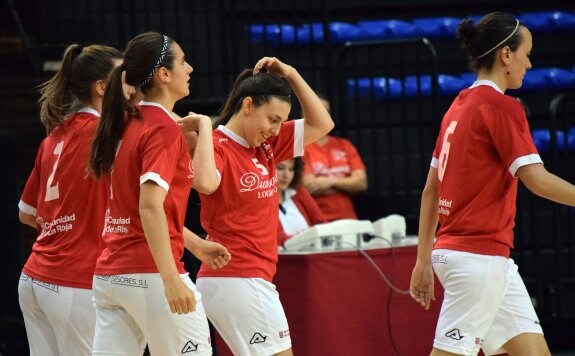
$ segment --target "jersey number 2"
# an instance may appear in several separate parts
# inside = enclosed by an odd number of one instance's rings
[[[443,139],[442,148],[439,156],[439,160],[438,175],[439,181],[443,181],[443,177],[447,166],[450,148],[449,138],[454,132],[458,122],[453,120],[449,125],[444,135]]]
[[[54,200],[59,198],[59,191],[57,182],[53,185],[52,185],[61,154],[64,141],[60,141],[56,146],[53,152],[53,154],[57,156],[56,162],[54,163],[52,172],[47,181],[46,188],[45,201],[49,201]]]

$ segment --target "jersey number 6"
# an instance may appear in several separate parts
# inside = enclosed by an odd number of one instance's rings
[[[454,132],[458,122],[453,120],[449,125],[444,135],[443,140],[442,147],[441,151],[439,155],[439,160],[438,175],[439,181],[443,181],[443,177],[447,166],[450,148],[449,138]]]

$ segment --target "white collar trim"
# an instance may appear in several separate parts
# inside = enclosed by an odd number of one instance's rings
[[[100,117],[100,113],[94,109],[89,107],[83,107],[76,112],[79,113],[88,113],[98,117]]]
[[[484,79],[482,80],[477,80],[469,87],[472,88],[473,88],[484,85],[492,87],[494,89],[502,94],[504,94],[504,93],[493,81]]]
[[[155,102],[140,101],[139,105],[144,106],[154,106],[160,108],[171,118],[175,121],[175,120],[171,113],[160,104]]]
[[[218,130],[222,131],[223,133],[239,144],[247,148],[251,147],[247,141],[226,127],[222,125],[218,125]]]

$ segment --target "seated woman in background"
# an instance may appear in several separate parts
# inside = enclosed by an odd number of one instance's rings
[[[303,161],[301,157],[295,158],[279,162],[276,166],[276,170],[278,179],[279,195],[279,218],[280,224],[278,224],[278,245],[283,246],[284,242],[293,235],[313,225],[326,222],[325,218],[319,207],[309,192],[301,185],[303,173]]]

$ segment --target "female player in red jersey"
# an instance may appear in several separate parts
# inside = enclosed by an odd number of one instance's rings
[[[488,355],[506,352],[510,355],[546,355],[550,354],[537,316],[517,267],[509,257],[513,242],[513,231],[516,208],[517,177],[534,194],[564,204],[575,205],[575,186],[546,171],[532,139],[522,105],[515,99],[503,93],[508,89],[519,88],[527,70],[531,68],[529,57],[532,47],[532,37],[528,29],[510,14],[496,12],[484,16],[476,25],[469,19],[462,20],[457,33],[470,55],[472,68],[478,72],[477,80],[471,87],[460,92],[443,118],[421,202],[418,255],[411,279],[411,296],[427,310],[433,297],[433,269],[445,289],[443,304],[437,325],[432,355],[475,355],[481,349]]]
[[[265,57],[258,61],[253,70],[246,70],[239,75],[223,108],[213,135],[216,165],[221,180],[217,189],[212,194],[200,194],[201,204],[201,222],[210,240],[225,244],[235,258],[225,267],[218,270],[210,270],[206,264],[202,265],[197,283],[204,298],[204,304],[209,318],[235,354],[240,355],[291,355],[291,343],[287,321],[272,279],[275,273],[277,258],[278,191],[276,171],[276,162],[303,155],[304,146],[327,134],[333,128],[333,121],[318,97],[295,69],[275,58]],[[303,109],[305,119],[287,121],[291,106],[290,95],[293,89]]]
[[[185,247],[213,269],[224,266],[231,257],[226,249],[217,243],[202,240],[183,226],[189,193],[192,186],[200,192],[208,193],[216,189],[219,179],[214,165],[211,122],[207,116],[192,114],[186,118],[195,131],[199,131],[193,161],[189,154],[185,138],[171,113],[175,102],[189,94],[189,81],[192,68],[186,61],[183,51],[175,41],[160,33],[149,32],[137,36],[128,43],[121,66],[113,71],[103,102],[102,116],[93,142],[89,165],[90,170],[96,177],[109,176],[110,191],[103,235],[105,247],[97,262],[93,285],[97,319],[93,355],[141,355],[147,342],[151,355],[170,355],[181,354],[212,355],[208,324],[199,294],[184,269],[181,259]],[[126,100],[122,92],[123,82],[143,94],[143,101],[136,105],[133,100]]]
[[[118,50],[107,46],[93,45],[85,47],[75,44],[68,47],[64,54],[61,67],[53,77],[40,87],[41,118],[48,135],[41,143],[34,167],[25,186],[19,205],[20,221],[37,229],[39,234],[21,274],[19,286],[19,299],[25,323],[31,355],[91,355],[96,316],[92,301],[92,281],[96,260],[101,251],[101,232],[103,228],[108,184],[85,176],[91,140],[99,119],[107,78],[112,69],[121,63],[122,55]]]

